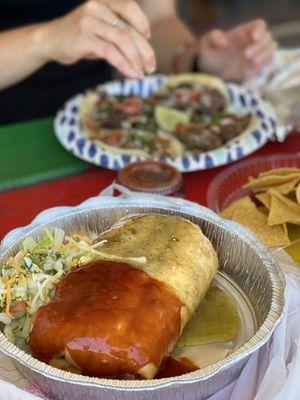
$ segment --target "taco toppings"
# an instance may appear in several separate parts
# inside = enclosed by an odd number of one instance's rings
[[[251,124],[256,123],[256,117],[248,115],[239,115],[229,110],[229,100],[226,87],[222,80],[203,74],[188,74],[171,78],[149,97],[144,98],[131,95],[127,96],[111,94],[102,89],[96,92],[89,93],[82,102],[80,108],[81,120],[85,132],[101,146],[122,153],[161,157],[167,156],[175,158],[189,152],[202,152],[212,150],[221,146],[246,131]]]

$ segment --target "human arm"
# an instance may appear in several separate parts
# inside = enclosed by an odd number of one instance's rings
[[[182,72],[191,71],[195,59],[200,70],[204,72],[214,73],[226,79],[241,80],[254,74],[271,61],[275,49],[277,45],[273,39],[264,21],[257,20],[242,24],[228,31],[214,30],[207,33],[198,38],[192,36],[188,29],[179,19],[176,14],[175,0],[164,0],[163,7],[159,7],[159,0],[146,1],[139,2],[150,21],[152,34],[151,41],[156,53],[158,67],[159,71],[167,73],[171,72]],[[185,47],[180,60],[178,69],[174,71],[174,59],[181,57],[175,54],[180,47]]]
[[[135,1],[131,0],[89,0],[65,16],[44,23],[27,26],[0,33],[0,90],[14,84],[28,76],[50,61],[55,61],[65,65],[74,63],[83,58],[88,59],[94,59],[101,58],[105,59],[125,75],[133,78],[142,77],[144,73],[152,73],[155,67],[155,59],[153,51],[147,40],[149,33],[149,25],[147,19]]]
[[[140,0],[139,3],[147,16],[151,27],[151,35],[150,42],[155,51],[157,66],[157,71],[165,73],[175,72],[173,66],[173,62],[176,57],[176,50],[184,44],[189,43],[189,44],[196,43],[196,40],[188,29],[176,15],[176,6],[174,0],[165,0],[162,2],[159,0]],[[193,59],[195,56],[195,49],[191,49],[180,61],[180,67],[182,71],[189,71],[191,68]]]

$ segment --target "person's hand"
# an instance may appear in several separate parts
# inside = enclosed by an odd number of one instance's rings
[[[200,38],[199,49],[199,65],[201,70],[219,75],[225,79],[238,81],[248,78],[261,70],[266,65],[271,62],[273,54],[277,46],[277,44],[266,27],[266,23],[262,20],[255,20],[237,27],[227,32],[216,30],[207,33]]]
[[[42,45],[42,51],[46,61],[56,61],[62,64],[71,64],[83,59],[105,59],[125,75],[132,78],[141,78],[144,73],[152,73],[155,68],[155,58],[154,53],[147,40],[150,35],[150,27],[146,17],[134,0],[90,0],[70,13],[62,17],[41,25],[39,38]]]

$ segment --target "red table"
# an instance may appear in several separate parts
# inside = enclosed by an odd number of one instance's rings
[[[0,239],[12,229],[21,226],[26,225],[40,212],[50,207],[68,205],[77,205],[88,198],[96,195],[116,178],[116,172],[102,169],[93,166],[90,170],[71,176],[7,191],[0,193],[0,211],[1,215],[0,234]],[[186,198],[206,206],[206,197],[207,189],[211,181],[220,171],[224,170],[226,166],[209,170],[187,173],[184,176],[184,184],[186,191]],[[284,143],[271,142],[261,149],[248,157],[252,158],[257,156],[278,153],[287,153],[300,151],[300,134],[295,132],[290,134]]]

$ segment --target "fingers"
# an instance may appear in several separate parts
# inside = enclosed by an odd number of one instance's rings
[[[273,39],[269,31],[264,32],[264,33],[259,41],[247,47],[244,53],[247,58],[252,61],[255,66],[261,67],[265,65],[271,61],[274,53],[277,48],[277,42],[273,40]]]
[[[257,20],[252,21],[247,24],[246,25],[249,35],[249,39],[254,42],[256,42],[262,38],[262,37],[265,33],[267,29],[267,26],[265,21],[261,19],[257,19]]]
[[[277,48],[277,43],[274,41],[272,41],[269,43],[264,47],[254,56],[253,61],[256,66],[260,68],[270,63],[272,60],[274,52]]]
[[[95,0],[89,0],[84,6],[86,10],[87,15],[93,18],[96,18],[113,26],[117,25],[119,20],[118,16],[105,4],[99,1]]]
[[[91,18],[88,20],[89,28],[93,34],[106,41],[114,45],[119,51],[135,71],[137,76],[141,78],[143,76],[144,66],[144,62],[142,59],[142,54],[137,46],[135,41],[130,33],[126,29],[110,25],[96,19]]]
[[[111,9],[113,11],[119,15],[123,19],[128,22],[131,26],[141,34],[148,39],[150,36],[150,26],[147,18],[141,9],[138,5],[134,0],[103,0]]]
[[[250,44],[247,48],[246,46],[245,53],[246,57],[251,58],[263,48],[266,46],[273,40],[271,35],[269,32],[265,32],[265,33],[260,41],[253,43],[255,44]]]
[[[156,67],[156,63],[155,54],[152,48],[149,43],[145,40],[143,36],[142,36],[134,30],[129,28],[127,29],[129,29],[134,41],[142,57],[144,71],[149,74],[154,72]]]
[[[239,43],[239,46],[244,46],[244,47],[248,46],[253,43],[260,41],[263,36],[267,31],[265,21],[260,19],[256,19],[258,20],[251,21],[247,23],[237,26],[228,32],[228,36],[230,37]]]
[[[92,52],[89,58],[101,58],[105,59],[112,65],[121,72],[121,73],[130,78],[138,78],[136,70],[134,69],[126,59],[114,45],[106,42],[103,40],[95,37],[92,41]]]
[[[206,37],[206,39],[209,45],[215,48],[225,48],[229,45],[228,40],[225,33],[220,30],[213,30],[205,35]]]
[[[145,38],[135,29],[136,25],[140,29],[148,29],[148,25],[143,24],[143,18],[140,18],[140,10],[136,3],[132,0],[104,0],[100,1],[94,0],[89,0],[84,6],[84,15],[80,22],[80,28],[83,33],[87,32],[90,35],[94,35],[103,40],[114,45],[115,49],[119,51],[124,58],[126,58],[128,64],[136,71],[135,78],[143,78],[144,72],[151,73],[155,70],[155,56],[152,48]],[[135,21],[135,27],[132,26],[123,19],[130,10],[132,18],[137,17],[142,23]]]
[[[275,51],[277,47],[277,43],[273,40],[272,41],[267,43],[266,45],[262,47],[245,63],[244,74],[244,78],[248,78],[257,73],[265,66],[269,64],[272,61],[274,52]]]
[[[232,31],[237,38],[238,36],[240,43],[244,46],[244,51],[243,55],[246,59],[247,70],[250,70],[256,72],[272,60],[273,54],[277,47],[277,44],[272,37],[271,33],[267,30],[267,26],[264,20],[260,19],[257,19],[246,24],[238,26]]]

